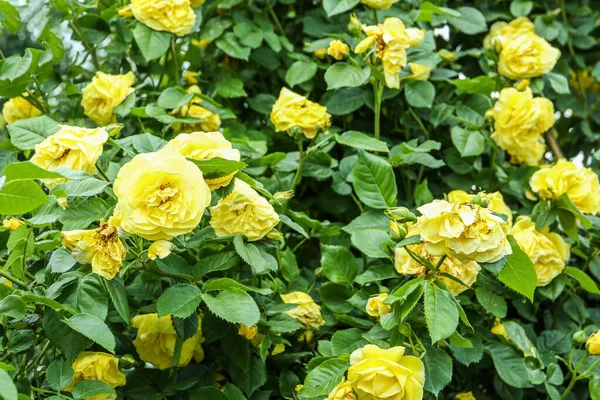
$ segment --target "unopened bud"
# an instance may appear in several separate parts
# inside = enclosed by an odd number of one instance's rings
[[[272,229],[266,236],[267,238],[273,240],[277,240],[281,238],[282,236],[281,232],[275,229]]]
[[[274,194],[274,198],[280,200],[285,199],[289,199],[292,197],[294,192],[292,191],[287,191],[283,192],[278,192]]]
[[[348,25],[348,29],[352,34],[357,35],[360,33],[361,29],[361,24],[355,14],[350,15],[350,21]]]
[[[417,216],[405,207],[397,207],[385,211],[385,214],[391,219],[398,222],[413,222],[417,220]]]
[[[119,367],[123,369],[128,369],[132,368],[136,366],[137,362],[133,356],[131,355],[125,355],[119,358]]]
[[[572,337],[574,342],[577,344],[581,344],[585,342],[587,338],[586,332],[584,330],[580,330],[580,331],[575,332]]]
[[[105,129],[106,131],[110,137],[117,137],[123,127],[123,124],[111,124],[105,127]]]
[[[394,221],[390,221],[390,236],[392,240],[397,241],[403,240],[406,237],[407,233],[407,229],[405,224],[399,224],[398,222]]]

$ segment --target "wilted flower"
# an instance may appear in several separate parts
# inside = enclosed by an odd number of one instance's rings
[[[309,294],[297,291],[290,293],[281,295],[283,302],[287,304],[298,304],[295,308],[286,312],[289,315],[305,326],[307,328],[311,330],[318,330],[324,323],[320,310],[320,306],[316,303]]]
[[[327,53],[332,57],[337,60],[341,60],[349,54],[349,49],[348,45],[343,42],[339,40],[333,40],[329,45],[327,49]]]

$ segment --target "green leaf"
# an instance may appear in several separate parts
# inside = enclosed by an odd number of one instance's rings
[[[300,225],[295,222],[290,218],[286,215],[282,214],[279,217],[281,222],[285,225],[291,228],[295,231],[297,232],[307,239],[309,238],[309,236],[305,229]]]
[[[92,342],[84,336],[72,329],[61,321],[61,315],[52,309],[47,307],[44,312],[42,327],[44,332],[50,340],[52,344],[56,346],[65,356],[69,362],[73,362],[79,353],[89,347]]]
[[[404,92],[406,100],[411,106],[421,108],[429,108],[432,106],[436,91],[432,83],[428,81],[409,80],[404,83]]]
[[[570,90],[568,81],[566,77],[560,74],[552,72],[548,72],[545,76],[556,93],[561,94],[569,94]],[[512,3],[511,6],[512,8]]]
[[[170,44],[171,37],[172,35],[167,32],[161,32],[153,30],[141,23],[136,23],[133,31],[133,35],[138,46],[144,58],[148,61],[158,58],[165,54]]]
[[[102,282],[103,278],[95,274],[85,275],[78,283],[78,286],[76,291],[75,300],[76,306],[80,312],[92,315],[103,321],[105,320],[108,312],[108,295]]]
[[[245,47],[240,44],[236,36],[232,32],[228,32],[223,36],[216,41],[217,47],[231,57],[248,61],[250,54],[251,50],[249,47]]]
[[[336,63],[329,67],[325,73],[324,77],[327,84],[328,85],[327,90],[331,90],[346,87],[358,87],[366,83],[370,75],[370,70],[368,66],[362,69],[352,64],[341,62],[343,63]]]
[[[502,296],[498,295],[492,290],[485,286],[479,286],[476,290],[476,296],[478,301],[483,307],[486,311],[499,318],[505,318],[507,314],[507,305],[506,301]]]
[[[11,377],[5,370],[0,368],[0,386],[2,390],[1,396],[6,400],[18,400],[19,394],[17,389]]]
[[[110,182],[90,177],[79,180],[72,180],[66,183],[57,185],[53,188],[51,193],[56,193],[62,191],[69,197],[90,197],[102,193],[106,187],[110,184]]]
[[[238,161],[224,159],[219,157],[215,157],[203,160],[187,159],[198,166],[202,172],[205,179],[215,179],[220,178],[241,170],[248,166],[246,163]]]
[[[13,215],[24,214],[32,211],[41,205],[48,202],[47,196],[37,183],[33,181],[10,181],[4,185],[0,191],[0,207],[3,215]]]
[[[202,294],[202,298],[205,302],[209,310],[218,317],[228,322],[237,324],[242,323],[249,327],[256,324],[260,317],[260,312],[253,298],[244,291],[234,287],[221,291],[218,295],[214,297],[206,293]]]
[[[47,116],[40,116],[38,117],[19,120],[12,124],[8,125],[7,129],[8,129],[12,144],[22,150],[33,150],[35,145],[41,142],[58,131],[62,126]]]
[[[360,0],[323,0],[323,7],[328,17],[343,13],[353,8],[358,4]]]
[[[437,347],[427,347],[423,362],[425,370],[425,380],[424,389],[431,393],[437,397],[439,392],[447,386],[452,379],[453,368],[452,367],[452,359],[445,351]]]
[[[590,377],[589,382],[589,392],[592,400],[600,400],[600,375],[596,375],[598,376]]]
[[[255,292],[259,293],[263,295],[268,295],[273,293],[271,289],[265,288],[259,288],[251,286],[245,285],[233,279],[229,278],[214,278],[207,281],[203,284],[202,289],[206,292],[217,290],[225,290],[234,287],[242,290],[248,292]]]
[[[63,178],[63,176],[56,172],[48,171],[30,162],[26,161],[24,162],[16,162],[8,164],[4,169],[3,173],[6,177],[6,182],[15,181],[31,180],[42,179]]]
[[[511,14],[515,17],[524,17],[530,14],[533,7],[533,1],[516,0],[511,2],[510,6],[510,10]]]
[[[7,1],[2,0],[0,3],[0,18],[2,22],[2,26],[8,30],[14,33],[18,33],[22,26],[20,15],[17,9],[13,6]]]
[[[239,79],[228,77],[217,82],[216,87],[217,94],[225,98],[233,98],[246,97],[248,96],[244,88],[244,83]]]
[[[341,379],[348,367],[348,362],[337,358],[331,359],[325,361],[310,371],[305,380],[304,385],[298,393],[301,399],[327,395],[332,391],[334,387],[338,385]]]
[[[50,387],[56,391],[60,391],[64,389],[69,386],[72,381],[74,377],[74,372],[70,365],[66,362],[62,360],[56,360],[51,363],[48,367],[46,373],[46,378]]]
[[[337,142],[343,145],[348,146],[359,149],[377,152],[389,152],[389,150],[386,143],[380,140],[373,137],[357,131],[348,131],[340,135],[334,135]]]
[[[125,323],[128,325],[130,324],[130,314],[126,290],[123,280],[118,277],[114,277],[113,279],[109,280],[104,280],[104,283],[111,299],[113,305]]]
[[[464,129],[458,126],[454,126],[452,129],[451,134],[452,141],[455,146],[463,157],[477,156],[483,153],[485,146],[485,137],[478,131],[473,131]]]
[[[334,333],[331,340],[332,342],[332,347],[333,355],[337,356],[341,356],[343,354],[350,354],[354,351],[370,343],[363,337],[363,333],[360,329],[356,328],[350,328],[352,329],[340,330]]]
[[[346,248],[341,246],[323,245],[321,247],[321,266],[323,274],[330,280],[335,283],[346,284],[352,284],[358,272],[358,266],[352,253]]]
[[[368,153],[363,150],[359,150],[358,157],[358,161],[355,166],[353,174],[354,178],[353,186],[360,200],[368,206],[373,208],[382,209],[395,206],[397,201],[397,188],[395,180],[395,176],[391,165],[387,161],[380,157]]]
[[[0,315],[12,318],[19,319],[24,318],[26,311],[26,303],[18,295],[12,294],[3,298],[0,302]]]
[[[87,314],[77,314],[68,319],[62,321],[71,328],[97,343],[114,355],[115,343],[115,339],[113,334],[105,323],[100,319],[93,315]]]
[[[567,266],[564,272],[569,276],[573,278],[578,281],[581,287],[588,292],[593,294],[600,295],[600,290],[597,285],[592,278],[580,269],[573,267]]]
[[[498,275],[498,279],[508,287],[528,298],[533,302],[534,293],[537,285],[537,279],[535,270],[531,261],[525,252],[523,252],[514,238],[510,235],[508,239],[511,245],[512,253],[508,257],[506,265]]]
[[[496,86],[496,81],[485,74],[472,79],[470,78],[450,80],[450,82],[460,89],[467,93],[474,94],[483,94],[488,96],[495,90]]]
[[[295,86],[308,81],[314,77],[317,71],[317,64],[313,62],[299,61],[295,61],[290,67],[287,71],[285,76],[285,80],[291,88]]]
[[[144,133],[142,134],[138,134],[133,136],[131,141],[134,148],[138,153],[144,153],[153,152],[157,151],[161,149],[166,145],[166,141],[150,133]]]
[[[367,229],[352,233],[351,238],[352,244],[368,257],[377,258],[389,258],[390,254],[386,247],[389,248],[393,246],[393,242],[391,241],[387,232],[374,229]],[[361,275],[364,278],[372,268]]]
[[[196,311],[202,299],[202,291],[195,286],[188,284],[178,284],[167,288],[160,297],[157,302],[157,310],[160,317],[170,314],[176,317],[182,318],[186,318]]]
[[[458,325],[459,315],[458,309],[452,296],[449,292],[430,283],[425,286],[424,309],[426,322],[433,343],[449,337],[455,332]]]
[[[101,395],[110,395],[114,394],[114,389],[109,385],[103,382],[94,380],[84,380],[77,383],[73,388],[72,393],[74,398],[79,400]]]
[[[214,400],[230,400],[228,396],[216,387],[212,386],[203,387],[189,392],[189,400],[203,400],[207,399]]]
[[[515,344],[521,351],[524,355],[529,356],[537,356],[535,348],[529,339],[523,327],[517,323],[513,321],[504,321],[503,324],[507,334],[511,342]]]
[[[486,345],[486,349],[492,358],[496,370],[502,380],[509,385],[518,388],[526,388],[532,386],[529,380],[529,373],[523,357],[517,350],[510,346],[497,342],[490,342]]]
[[[324,103],[329,113],[336,116],[349,114],[357,110],[366,104],[366,95],[365,90],[358,88],[342,88],[332,93],[324,99]]]
[[[108,206],[101,198],[93,198],[79,204],[85,204],[85,207],[80,207],[71,205],[66,212],[63,213],[58,219],[63,225],[62,231],[65,231],[77,229],[84,229],[88,227],[90,223],[97,221],[105,217],[108,211]]]
[[[487,32],[488,29],[485,17],[479,10],[471,7],[459,7],[455,10],[461,13],[461,17],[447,16],[446,18],[450,24],[458,30],[468,35],[474,35],[480,33]]]
[[[194,93],[187,93],[179,88],[175,87],[171,87],[164,90],[160,95],[157,101],[157,106],[167,109],[173,109],[181,107],[189,103],[194,97]]]
[[[261,251],[256,245],[249,243],[244,243],[244,238],[240,235],[236,235],[233,240],[235,249],[238,254],[245,262],[251,266],[256,274],[264,274],[270,271],[277,271],[277,263],[273,264],[274,258],[269,254]]]
[[[18,78],[22,76],[29,70],[33,60],[33,56],[31,51],[26,51],[24,56],[16,55],[16,54],[6,58],[2,64],[0,68],[0,80],[6,80],[13,81]]]
[[[426,1],[421,4],[419,15],[417,21],[429,22],[433,22],[433,14],[444,15],[451,15],[456,17],[460,17],[462,15],[456,11],[449,8],[443,7],[439,7],[435,5],[428,1]]]

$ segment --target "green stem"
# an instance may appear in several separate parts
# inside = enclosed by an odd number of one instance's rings
[[[51,342],[47,341],[46,343],[39,354],[25,370],[25,373],[27,373],[38,365],[40,361],[51,346]]]
[[[574,386],[578,379],[578,377],[577,372],[589,354],[585,354],[580,360],[576,366],[571,372],[571,378],[569,383],[565,391],[561,396],[561,400],[565,398],[570,392]],[[571,366],[571,357],[569,357],[569,363],[568,367],[570,370]]]
[[[300,180],[305,156],[302,141],[302,137],[299,137],[297,141],[298,148],[299,152],[299,162],[298,167],[294,176],[289,190],[293,193]],[[283,215],[287,211],[289,204],[289,200],[284,204]]]
[[[40,103],[38,100],[30,90],[26,88],[27,89],[25,89],[29,96],[25,98],[27,101],[31,103],[41,111],[47,114],[47,110],[44,104]]]
[[[383,84],[379,80],[375,80],[373,84],[374,93],[375,111],[374,132],[375,138],[378,139],[380,138],[380,129],[381,107],[383,91]]]
[[[588,369],[581,374],[580,373],[580,378],[582,378],[587,377],[590,372],[594,369],[594,367],[600,363],[600,358],[594,362]]]
[[[0,277],[2,277],[7,280],[22,287],[22,288],[27,289],[27,284],[17,278],[14,277],[7,272],[0,269]]]
[[[376,8],[373,8],[373,13],[375,24],[378,24],[378,12]]]
[[[81,42],[90,55],[91,55],[93,64],[97,71],[100,71],[100,65],[96,54],[94,50],[87,41],[81,32],[79,28],[79,24],[76,15],[76,11],[72,9],[73,17],[73,21],[69,21],[69,25],[78,36]]]
[[[266,5],[273,20],[279,31],[284,38],[288,38],[279,20],[270,3],[270,0],[265,0]]]
[[[409,105],[409,112],[411,115],[416,121],[424,133],[427,140],[429,140],[430,136],[430,134],[426,127],[425,126],[422,121],[419,117]]]
[[[179,63],[177,54],[176,41],[175,36],[172,36],[171,41],[171,51],[173,59],[174,65],[174,83],[177,85],[179,81]]]

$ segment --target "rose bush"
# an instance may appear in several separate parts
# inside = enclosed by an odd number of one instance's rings
[[[599,6],[595,1],[467,1],[377,0],[98,0],[0,1],[0,365],[0,399],[354,400],[487,399],[600,400],[600,81]]]

